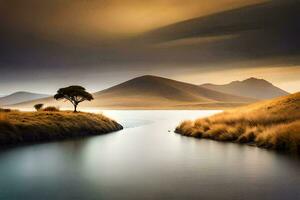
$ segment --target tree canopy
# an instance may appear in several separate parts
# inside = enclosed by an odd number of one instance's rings
[[[44,105],[45,104],[40,103],[39,104],[35,104],[34,107],[37,111],[41,110]]]
[[[69,101],[73,104],[74,108],[74,112],[77,112],[77,108],[78,104],[84,101],[89,101],[93,100],[93,95],[88,92],[87,92],[85,88],[81,86],[78,86],[74,85],[76,86],[71,86],[63,88],[60,88],[57,92],[57,94],[53,97],[57,100],[61,100],[64,99]]]

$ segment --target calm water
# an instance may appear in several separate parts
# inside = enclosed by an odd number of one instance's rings
[[[300,163],[297,159],[270,151],[253,147],[183,137],[172,132],[177,124],[183,119],[193,119],[199,116],[210,115],[217,111],[105,111],[104,113],[116,119],[124,125],[125,129],[116,133],[82,139],[21,147],[0,151],[0,199],[52,199],[143,199],[226,199],[230,200],[239,199],[268,199],[272,200],[281,199],[300,199]]]

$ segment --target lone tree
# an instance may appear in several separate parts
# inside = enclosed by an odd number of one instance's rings
[[[88,93],[84,87],[78,86],[68,86],[70,87],[60,88],[57,92],[57,94],[53,97],[57,100],[59,100],[64,99],[69,101],[73,104],[74,108],[74,112],[77,112],[77,108],[78,104],[84,101],[89,101],[93,100],[93,98],[92,94]]]
[[[45,104],[38,103],[40,104],[35,104],[34,107],[36,110],[37,111],[41,110],[44,105]]]

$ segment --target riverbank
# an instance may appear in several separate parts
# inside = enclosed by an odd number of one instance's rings
[[[257,103],[247,106],[228,111],[206,118],[199,119],[194,121],[184,121],[176,128],[175,132],[187,136],[210,139],[220,141],[228,141],[254,145],[261,147],[295,153],[300,153],[300,92],[291,95]]]
[[[37,112],[26,112],[13,111],[9,112],[0,112],[0,145],[6,145],[49,141],[60,140],[70,138],[104,134],[115,131],[121,130],[123,127],[115,121],[108,118],[101,114],[83,113],[84,112],[76,113],[66,111],[52,112],[41,111]]]

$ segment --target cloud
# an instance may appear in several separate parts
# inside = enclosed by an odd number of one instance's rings
[[[200,4],[198,0],[176,0],[172,1],[160,0],[147,1],[135,0],[91,0],[87,1],[79,0],[47,0],[43,1],[35,0],[20,1],[16,0],[0,1],[0,72],[3,77],[1,81],[2,88],[15,80],[30,82],[34,80],[40,83],[44,80],[65,84],[82,78],[93,83],[101,82],[111,82],[112,77],[119,80],[144,73],[169,74],[165,72],[179,73],[201,69],[203,73],[221,70],[258,67],[261,60],[273,65],[275,60],[280,65],[299,64],[299,59],[290,60],[299,57],[299,14],[297,10],[300,2],[291,0],[282,1],[278,0],[271,1],[255,0],[203,0]],[[114,77],[101,76],[101,80],[96,78],[95,74],[118,74]]]
[[[262,0],[220,0],[216,1],[206,0],[202,0],[200,4],[198,0],[175,0],[171,1],[161,0],[144,1],[140,0],[91,0],[87,1],[79,0],[42,0],[28,0],[24,1],[12,0],[5,0],[0,2],[0,23],[20,32],[25,32],[35,34],[48,39],[63,40],[83,38],[85,40],[91,40],[96,41],[97,39],[126,36],[137,33],[143,32],[169,24],[187,19],[205,15],[227,9],[238,7],[264,1]]]

